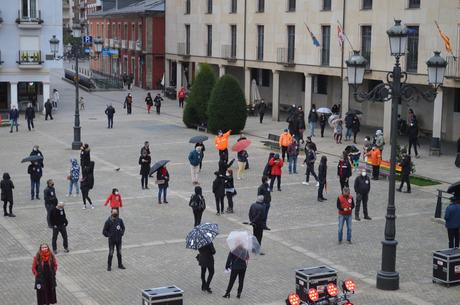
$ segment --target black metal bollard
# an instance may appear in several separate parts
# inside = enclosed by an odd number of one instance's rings
[[[435,212],[434,218],[441,218],[442,210],[442,195],[443,191],[442,190],[438,190],[437,201]]]

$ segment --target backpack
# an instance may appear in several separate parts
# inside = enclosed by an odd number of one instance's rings
[[[193,210],[205,210],[206,206],[204,198],[205,197],[199,196],[198,197],[195,193],[194,195],[192,195],[190,200],[189,205]]]

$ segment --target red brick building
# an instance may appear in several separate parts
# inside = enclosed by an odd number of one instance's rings
[[[154,0],[146,0],[122,7],[116,7],[106,11],[102,10],[88,15],[89,34],[94,37],[101,37],[104,42],[103,52],[98,60],[91,61],[91,69],[104,74],[120,76],[125,73],[133,76],[135,85],[146,89],[159,89],[164,72],[165,26],[164,1]]]

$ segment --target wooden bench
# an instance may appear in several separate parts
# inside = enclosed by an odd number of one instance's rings
[[[280,149],[279,144],[279,136],[274,134],[268,134],[268,141],[266,140],[262,141],[262,142],[264,145],[269,147],[273,150],[278,150]]]
[[[385,178],[389,177],[390,173],[390,162],[385,160],[382,160],[380,167],[379,175],[385,177]],[[401,175],[401,171],[402,169],[400,164],[396,164],[395,172],[396,176],[400,176]],[[369,170],[371,173],[372,171],[372,164],[371,166],[368,162],[364,165],[366,166],[366,170]]]

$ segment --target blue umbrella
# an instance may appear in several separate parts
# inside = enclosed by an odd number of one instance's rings
[[[189,233],[186,238],[186,248],[196,250],[213,242],[215,238],[219,233],[219,229],[218,224],[205,223],[195,227]]]

